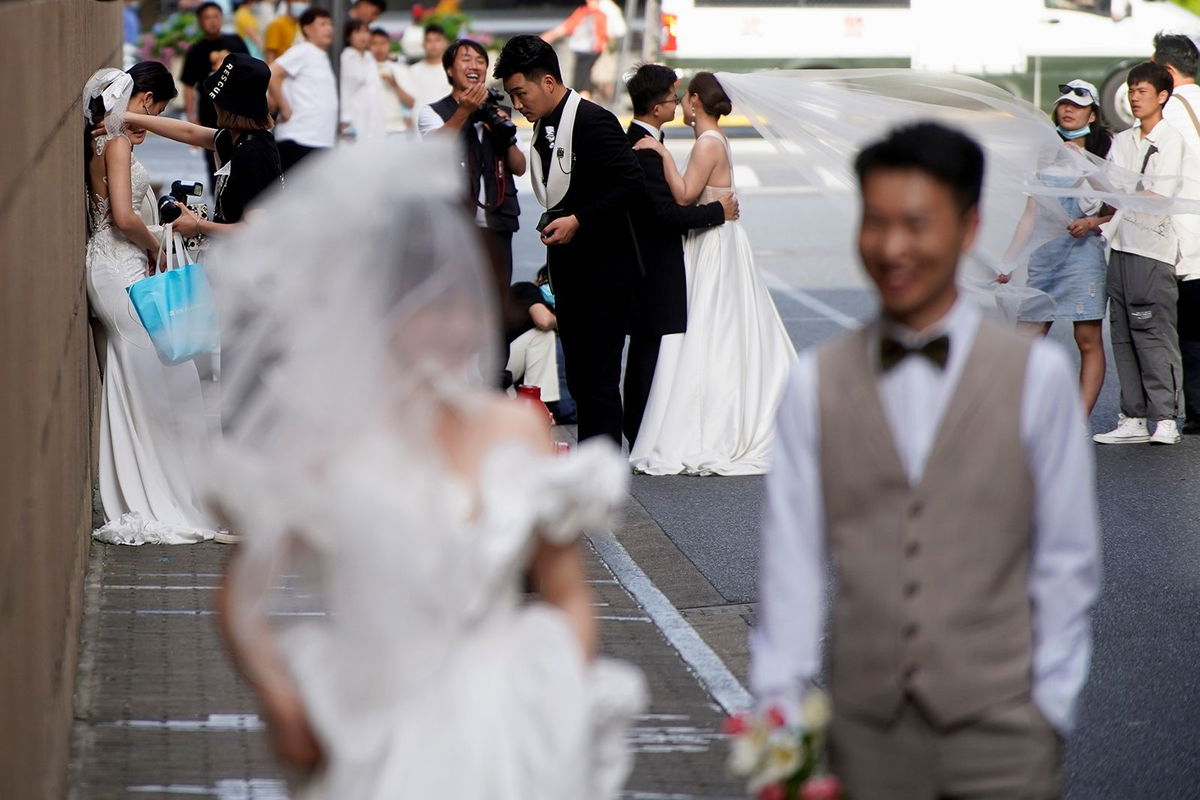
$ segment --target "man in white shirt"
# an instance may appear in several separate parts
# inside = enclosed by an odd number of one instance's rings
[[[1180,256],[1175,268],[1179,291],[1178,310],[1178,324],[1182,366],[1185,419],[1183,434],[1200,434],[1200,214],[1177,214],[1173,219],[1180,246]],[[1175,101],[1163,107],[1163,119],[1183,137],[1188,150],[1185,173],[1187,181],[1180,196],[1200,200],[1200,87],[1196,83],[1197,70],[1200,65],[1200,52],[1193,41],[1186,35],[1159,33],[1154,40],[1155,51],[1152,61],[1167,68],[1174,82],[1172,97]]]
[[[1180,241],[1171,215],[1122,210],[1104,228],[1111,249],[1107,275],[1111,343],[1121,391],[1120,415],[1115,429],[1092,437],[1099,444],[1149,443],[1167,445],[1180,442],[1177,420],[1181,407],[1182,368],[1177,329],[1178,288],[1174,268],[1179,259]],[[1107,158],[1128,174],[1139,176],[1134,190],[1171,198],[1180,195],[1187,153],[1185,141],[1171,125],[1163,123],[1163,108],[1170,98],[1174,82],[1164,66],[1145,61],[1132,69],[1128,78],[1130,108],[1139,124],[1116,135]]]
[[[386,135],[390,138],[408,136],[411,129],[410,120],[413,100],[408,74],[407,65],[394,59],[391,54],[391,37],[384,28],[376,28],[371,31],[370,48],[384,83],[383,109]]]
[[[424,58],[409,66],[410,91],[413,97],[413,114],[417,114],[423,106],[436,102],[447,94],[449,87],[446,71],[443,65],[443,56],[450,44],[445,32],[439,25],[431,24],[425,27],[423,40]]]
[[[830,742],[831,767],[854,800],[936,800],[943,797],[1049,798],[1061,795],[1062,739],[1072,730],[1078,696],[1087,676],[1091,645],[1090,611],[1100,588],[1099,532],[1092,460],[1072,366],[1057,343],[1027,337],[988,319],[956,290],[957,261],[971,248],[978,225],[984,154],[972,140],[935,123],[904,127],[861,153],[855,164],[863,197],[858,250],[880,300],[880,318],[862,329],[800,354],[781,402],[772,470],[767,477],[761,560],[760,621],[752,636],[751,683],[760,703],[777,704],[797,723],[803,694],[821,674],[821,642],[826,620],[827,561],[835,573],[829,617],[828,679],[833,702]]]
[[[459,39],[442,53],[442,64],[451,91],[436,102],[423,106],[417,111],[417,129],[422,138],[432,135],[458,137],[462,143],[468,195],[474,202],[476,223],[483,231],[495,276],[497,297],[503,303],[508,297],[508,288],[512,281],[512,237],[520,227],[521,208],[515,179],[525,174],[526,161],[514,126],[493,132],[484,109],[488,102],[487,80],[488,54],[483,45],[471,39]],[[509,119],[508,109],[496,105],[497,114],[505,120]]]
[[[282,166],[285,173],[294,165],[314,152],[333,147],[336,139],[339,113],[336,81],[327,52],[333,40],[333,25],[330,13],[322,8],[310,7],[298,19],[305,41],[292,46],[270,64],[271,74],[269,97],[273,107],[278,109],[279,122],[275,130]]]

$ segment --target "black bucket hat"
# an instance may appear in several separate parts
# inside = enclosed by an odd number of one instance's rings
[[[270,68],[262,61],[246,54],[233,53],[226,56],[220,67],[204,81],[202,89],[215,105],[233,114],[256,120],[268,117],[267,91],[270,79]]]

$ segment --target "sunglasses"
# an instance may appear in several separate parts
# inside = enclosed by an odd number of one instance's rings
[[[1058,87],[1060,94],[1072,94],[1081,98],[1087,98],[1094,101],[1095,99],[1090,91],[1087,88],[1071,86],[1066,84],[1058,85]]]

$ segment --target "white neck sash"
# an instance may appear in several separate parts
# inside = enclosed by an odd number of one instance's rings
[[[570,176],[573,171],[573,129],[581,96],[573,91],[568,94],[554,139],[551,145],[551,163],[545,183],[542,180],[543,168],[540,154],[536,146],[531,148],[531,161],[533,169],[532,183],[535,195],[541,204],[548,209],[557,207],[564,197],[570,187]],[[534,128],[534,144],[538,137],[544,135],[543,122],[539,121]]]

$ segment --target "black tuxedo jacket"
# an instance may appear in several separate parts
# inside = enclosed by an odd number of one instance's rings
[[[587,100],[580,100],[573,130],[573,160],[569,165],[552,153],[548,169],[571,172],[570,186],[558,207],[567,215],[575,214],[581,225],[570,243],[546,247],[547,264],[555,293],[574,295],[591,287],[631,286],[643,273],[629,213],[643,193],[644,182],[642,170],[616,117],[604,108]],[[542,180],[541,174],[534,174],[532,180]]]
[[[718,201],[700,206],[681,206],[677,204],[666,181],[662,159],[654,150],[633,151],[640,163],[645,176],[645,190],[634,207],[633,222],[645,275],[637,285],[629,332],[633,335],[659,336],[687,331],[687,291],[682,238],[690,230],[724,224],[724,210]],[[627,130],[628,146],[653,134],[633,121]]]

